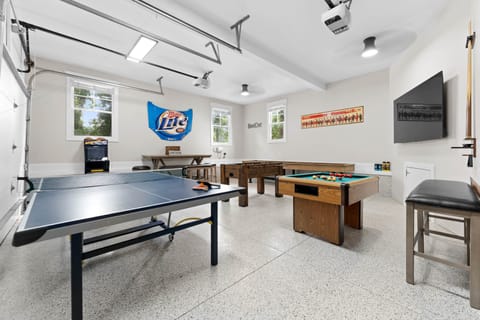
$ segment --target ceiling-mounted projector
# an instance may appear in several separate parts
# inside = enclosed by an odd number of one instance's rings
[[[195,79],[194,78],[193,84],[195,87],[199,87],[204,89],[208,89],[210,85],[210,80],[208,79],[209,75],[214,71],[210,71],[203,74],[203,76]]]
[[[196,87],[200,87],[204,89],[208,89],[210,85],[210,81],[208,79],[198,78],[193,81],[193,85]]]
[[[322,14],[321,18],[323,22],[334,34],[338,34],[348,30],[349,28],[348,24],[350,23],[350,11],[345,3],[340,3],[340,4],[327,11]]]

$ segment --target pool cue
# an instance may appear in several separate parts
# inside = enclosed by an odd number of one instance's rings
[[[469,25],[469,35],[467,38],[468,60],[467,71],[467,86],[466,121],[466,134],[465,139],[469,139],[473,138],[472,135],[472,51],[474,44],[475,35],[472,31],[472,23],[470,20]]]
[[[476,156],[476,138],[472,136],[472,51],[474,46],[475,38],[475,32],[472,32],[472,24],[470,20],[468,28],[468,34],[467,38],[466,47],[468,50],[467,73],[467,90],[466,113],[466,132],[464,140],[465,142],[460,146],[455,146],[450,148],[455,149],[470,149],[473,151],[469,154],[461,154],[468,157],[467,164],[468,167],[473,167],[473,160]]]
[[[469,146],[472,150],[472,154],[465,154],[468,157],[467,164],[468,167],[473,167],[473,160],[476,156],[476,138],[472,136],[472,53],[474,45],[475,39],[475,32],[472,31],[472,21],[469,22],[468,31],[467,44],[466,44],[468,51],[467,78],[467,90],[466,113],[466,133],[465,140],[470,140]]]

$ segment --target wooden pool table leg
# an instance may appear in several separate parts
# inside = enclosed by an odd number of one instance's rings
[[[282,195],[279,191],[279,183],[278,179],[279,175],[281,176],[285,175],[285,169],[282,168],[279,173],[275,176],[275,197],[283,197],[283,193]]]
[[[344,206],[345,210],[345,218],[344,216],[345,225],[349,226],[356,229],[362,229],[363,227],[363,206],[362,201],[359,201],[349,206]]]
[[[342,245],[344,241],[344,217],[345,211],[344,206],[342,206],[305,199],[294,197],[293,205],[294,209],[293,225],[296,232],[304,232],[338,245]]]
[[[224,165],[221,165],[221,184],[224,184],[229,185],[230,180],[225,168]],[[230,199],[225,199],[227,200],[223,200],[223,202],[229,202]]]
[[[249,172],[248,170],[248,166],[244,165],[242,165],[239,172],[238,185],[239,187],[243,187],[246,189],[240,193],[239,200],[239,206],[242,207],[247,207],[248,205],[248,176]]]
[[[260,194],[264,194],[265,191],[264,176],[258,176],[256,177],[257,183],[257,193]]]
[[[345,212],[345,207],[343,206],[339,206],[338,213],[338,243],[335,244],[340,245],[342,245],[344,241],[344,232]]]

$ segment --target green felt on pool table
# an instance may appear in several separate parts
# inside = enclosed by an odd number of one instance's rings
[[[289,175],[287,176],[290,177],[299,178],[312,180],[317,181],[328,181],[319,177],[323,175],[325,176],[329,176],[331,172],[311,172],[309,173],[305,173]],[[336,181],[329,181],[327,182],[348,183],[368,178],[370,178],[370,176],[357,174],[352,174],[352,178],[343,177],[340,181],[338,177],[337,177]],[[318,177],[317,179],[312,178],[314,175]]]

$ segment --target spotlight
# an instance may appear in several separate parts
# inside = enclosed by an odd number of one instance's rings
[[[242,84],[242,90],[240,94],[243,96],[249,96],[250,94],[250,92],[248,90],[248,84]]]
[[[369,58],[374,56],[378,53],[378,49],[376,48],[375,43],[376,37],[372,37],[374,36],[364,39],[364,43],[365,47],[361,55],[364,58]]]

